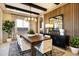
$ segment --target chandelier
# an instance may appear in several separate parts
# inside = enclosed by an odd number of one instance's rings
[[[30,14],[27,18],[26,16],[25,19],[27,21],[33,21],[37,22],[37,18],[32,16],[32,13],[30,12]],[[28,6],[30,7],[30,10],[31,12],[31,6]]]

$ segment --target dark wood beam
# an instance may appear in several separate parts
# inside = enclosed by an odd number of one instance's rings
[[[47,11],[47,9],[40,6],[36,5],[32,3],[20,3],[22,4],[30,6],[41,10],[46,11]]]
[[[61,3],[55,3],[53,4],[59,5]]]
[[[39,13],[27,10],[20,8],[8,5],[5,4],[6,7],[8,8],[17,10],[29,13],[33,13],[34,14],[39,15]]]

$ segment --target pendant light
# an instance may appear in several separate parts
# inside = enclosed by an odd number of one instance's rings
[[[29,16],[31,22],[31,11],[30,13],[30,18]],[[31,4],[30,6],[30,12],[31,10]]]

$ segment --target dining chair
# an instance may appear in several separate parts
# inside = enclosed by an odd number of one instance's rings
[[[35,49],[41,53],[43,55],[47,55],[48,51],[51,56],[52,54],[52,39],[50,38],[51,39],[47,39],[43,41],[41,41],[43,42],[35,46]]]
[[[24,52],[31,49],[31,47],[30,43],[28,43],[25,39],[21,38],[18,34],[17,36],[17,41],[18,47],[20,51],[20,54],[24,54]]]

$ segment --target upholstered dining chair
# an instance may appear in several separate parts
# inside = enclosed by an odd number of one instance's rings
[[[43,55],[49,55],[46,53],[50,53],[48,54],[52,55],[52,39],[50,38],[51,39],[47,39],[43,41],[41,41],[43,42],[35,46],[35,49],[41,53]]]
[[[24,52],[31,49],[31,47],[30,43],[29,43],[24,39],[19,36],[21,35],[17,35],[17,42],[19,50],[20,50],[20,54],[24,54]]]

